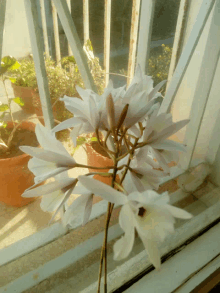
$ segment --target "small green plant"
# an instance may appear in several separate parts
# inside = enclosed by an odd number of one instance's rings
[[[155,83],[156,84],[168,78],[169,68],[170,63],[172,54],[172,48],[163,44],[162,45],[162,53],[158,56],[152,56],[149,60],[148,72],[152,77]],[[165,87],[164,85],[161,91],[162,95],[166,94],[165,93]]]
[[[151,57],[148,62],[148,70],[147,74],[151,76],[152,76],[153,79],[155,84],[167,79],[168,78],[169,68],[170,63],[172,54],[172,48],[163,44],[161,45],[162,49],[162,53],[158,56],[156,55]],[[119,73],[126,77],[127,77],[127,71],[123,69],[122,69],[118,71],[120,72]],[[165,93],[165,86],[163,86],[161,90],[162,95],[166,94]]]
[[[50,58],[45,58],[45,63],[52,106],[53,107],[54,115],[58,121],[63,121],[67,119],[72,117],[72,114],[68,111],[66,109],[63,102],[58,100],[65,95],[72,97],[79,97],[75,87],[77,85],[84,88],[83,80],[75,60],[74,56],[68,56],[63,58],[62,57],[60,64],[56,64],[56,62]],[[10,77],[11,82],[18,86],[31,87],[38,93],[37,80],[36,76],[34,62],[31,54],[30,56],[20,61],[20,68],[10,68]],[[84,47],[84,49],[88,59],[88,65],[89,67],[99,94],[103,94],[105,83],[104,76],[104,72],[101,67],[99,63],[99,59],[93,56],[93,50],[91,41],[88,40]],[[33,102],[35,107],[40,107],[40,100],[36,94]]]
[[[2,80],[4,87],[7,99],[7,104],[4,104],[0,102],[0,113],[1,111],[0,118],[0,126],[1,128],[5,128],[7,127],[7,122],[4,121],[4,116],[5,118],[6,113],[9,113],[11,120],[13,123],[13,129],[10,134],[7,142],[4,142],[1,137],[0,140],[0,147],[6,151],[10,148],[11,142],[13,138],[13,136],[17,128],[20,124],[16,125],[12,114],[11,106],[11,102],[13,101],[23,107],[24,103],[20,97],[16,97],[12,99],[9,99],[8,93],[6,88],[5,81],[8,77],[7,76],[8,71],[11,70],[16,70],[20,67],[20,63],[14,58],[10,56],[4,56],[1,61],[0,76]],[[6,128],[5,131],[6,132],[7,132]]]

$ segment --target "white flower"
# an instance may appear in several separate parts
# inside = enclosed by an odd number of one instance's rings
[[[138,66],[133,81],[126,91],[125,86],[115,89],[114,89],[111,80],[109,83],[103,94],[100,96],[95,93],[91,90],[85,90],[77,86],[76,88],[82,99],[74,98],[65,96],[62,100],[65,104],[66,108],[74,114],[74,118],[68,119],[57,126],[51,131],[56,132],[70,127],[74,127],[71,136],[75,144],[76,143],[76,139],[80,134],[93,132],[97,130],[101,131],[105,131],[111,128],[109,124],[108,111],[106,108],[106,100],[110,94],[111,95],[114,103],[115,119],[115,124],[116,126],[124,108],[128,106],[127,113],[123,125],[127,128],[133,127],[138,122],[144,119],[148,113],[152,113],[152,108],[156,102],[156,100],[161,94],[157,92],[163,85],[165,81],[162,82],[153,89],[153,81],[151,77],[142,74],[140,66]]]
[[[137,191],[141,192],[149,189],[153,189],[157,190],[162,182],[162,178],[166,175],[164,172],[158,170],[154,170],[154,168],[158,168],[158,164],[151,158],[147,155],[143,156],[140,153],[141,149],[135,152],[133,157],[130,162],[129,168],[123,182],[123,187],[129,192]],[[126,165],[130,156],[128,154],[126,157],[119,161],[118,166],[119,167],[125,164]],[[124,169],[118,170],[118,174],[123,174]]]
[[[72,193],[73,194],[80,194],[73,202],[69,207],[68,205],[66,212],[64,213],[62,221],[64,226],[71,225],[69,226],[74,226],[75,223],[78,222],[83,225],[85,225],[88,221],[89,220],[92,208],[93,200],[93,193],[82,185],[83,184],[79,183],[78,184],[74,189]]]
[[[181,209],[169,205],[169,197],[167,192],[160,195],[153,191],[146,191],[141,193],[137,192],[133,192],[126,196],[106,184],[85,176],[80,176],[79,181],[88,189],[95,194],[102,196],[103,198],[112,203],[122,205],[119,217],[119,223],[125,234],[114,244],[114,259],[119,260],[127,257],[130,253],[133,247],[135,235],[135,229],[136,229],[142,241],[149,256],[150,261],[152,262],[156,269],[159,269],[161,264],[160,259],[160,254],[157,245],[158,241],[163,241],[167,235],[174,232],[174,218],[190,219],[192,215]]]
[[[185,126],[189,121],[188,119],[173,123],[171,114],[167,114],[163,113],[157,116],[158,110],[157,108],[152,114],[148,120],[143,123],[144,128],[143,136],[140,141],[146,144],[141,149],[142,156],[146,156],[149,155],[156,160],[165,172],[169,173],[169,168],[167,164],[172,161],[178,161],[178,152],[186,152],[186,146],[180,143],[167,139],[168,138],[175,133]]]
[[[57,213],[60,209],[65,203],[68,199],[72,192],[78,180],[75,178],[69,178],[67,172],[64,172],[64,173],[54,176],[55,181],[47,183],[47,184],[41,186],[35,187],[38,183],[36,183],[22,194],[23,197],[35,197],[42,196],[41,205],[40,205],[43,211],[46,211],[51,212],[56,211],[56,212],[53,217],[54,218]]]
[[[77,166],[76,162],[69,154],[61,142],[58,141],[53,133],[48,129],[40,124],[37,124],[35,130],[37,139],[39,143],[43,149],[37,147],[21,146],[20,149],[24,152],[34,157],[29,160],[28,167],[34,174],[36,176],[35,179],[36,184],[41,182],[60,173],[68,170]]]

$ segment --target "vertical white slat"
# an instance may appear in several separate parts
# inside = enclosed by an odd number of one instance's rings
[[[128,68],[128,72],[127,85],[129,85],[134,74],[135,64],[136,53],[137,43],[138,28],[139,18],[140,4],[140,0],[133,0],[132,12],[131,27],[130,38],[129,53]]]
[[[198,80],[196,86],[195,93],[190,113],[190,121],[187,126],[185,140],[184,142],[187,146],[187,153],[181,156],[180,164],[183,169],[189,169],[190,165],[197,140],[204,113],[206,108],[207,103],[212,86],[220,54],[220,0],[216,0],[215,5],[207,40],[199,74]]]
[[[82,46],[78,35],[73,21],[68,8],[66,1],[54,0],[53,0],[54,4],[55,5],[61,22],[69,43],[70,43],[71,48],[75,59],[84,82],[86,88],[91,89],[96,92],[97,90],[92,76],[87,63],[87,59],[85,54],[82,48]]]
[[[138,39],[137,60],[137,64],[140,64],[142,71],[143,72],[147,73],[148,71],[148,61],[150,53],[150,46],[152,31],[153,20],[154,16],[155,4],[155,0],[142,0],[141,2],[140,15],[140,21]]]
[[[182,39],[186,21],[186,13],[189,6],[188,4],[189,0],[181,0],[179,8],[177,23],[176,28],[174,42],[173,44],[172,55],[169,70],[167,82],[166,86],[166,90],[168,89],[169,85],[170,82],[176,67],[178,60],[180,56],[181,44]]]
[[[214,125],[211,137],[209,143],[208,149],[206,157],[206,161],[212,165],[215,161],[218,150],[220,146],[220,112],[219,110],[217,118]]]
[[[110,37],[111,19],[111,0],[105,0],[105,8],[104,27],[104,61],[105,79],[105,83],[107,87],[109,80],[109,73],[110,65],[109,67],[110,61]]]
[[[2,52],[3,42],[4,26],[5,19],[6,7],[6,0],[1,0],[0,3],[0,62],[2,58]],[[1,61],[0,63],[0,70],[1,68]]]
[[[44,42],[46,57],[48,58],[50,57],[49,50],[48,38],[47,29],[46,16],[45,9],[44,0],[40,0],[41,17],[42,21],[42,26],[43,32]]]
[[[69,42],[68,44],[68,55],[71,56],[73,55]],[[67,4],[71,15],[71,0],[67,0]]]
[[[60,62],[61,58],[60,47],[59,32],[58,21],[56,8],[53,2],[53,1],[51,2],[52,6],[52,14],[53,22],[54,34],[55,44],[55,48],[56,58],[57,64],[61,66]]]
[[[50,128],[50,129],[54,127],[54,120],[53,116],[51,103],[47,77],[44,60],[43,51],[43,45],[41,36],[41,32],[39,28],[37,11],[36,0],[24,0],[25,5],[26,13],[31,43],[35,67],[38,86],[44,119],[46,127]]]
[[[89,38],[89,0],[83,0],[83,21],[84,37],[84,44],[86,43]]]
[[[215,0],[211,0],[209,1],[203,0],[203,2],[197,16],[196,21],[194,25],[190,35],[179,60],[174,73],[172,79],[166,92],[166,94],[162,103],[158,114],[164,113],[166,112],[170,112],[171,106],[180,85],[189,63],[197,45],[200,37],[209,15],[213,7]]]

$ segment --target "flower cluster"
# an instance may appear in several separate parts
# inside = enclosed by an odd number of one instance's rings
[[[178,153],[186,151],[187,147],[168,138],[186,125],[190,120],[185,120],[174,123],[171,114],[158,114],[162,97],[159,91],[166,81],[162,81],[154,87],[152,78],[143,74],[138,65],[134,78],[128,88],[124,87],[114,89],[111,81],[101,96],[90,90],[76,87],[81,99],[64,96],[63,100],[67,109],[75,116],[58,125],[51,131],[39,124],[36,128],[36,134],[42,149],[24,146],[20,148],[33,157],[29,162],[29,168],[35,175],[35,185],[24,192],[23,197],[42,196],[41,208],[46,211],[55,212],[54,217],[65,205],[65,210],[62,216],[62,220],[65,225],[73,225],[76,218],[81,217],[83,225],[89,220],[92,208],[93,196],[98,195],[109,202],[110,206],[106,219],[110,219],[114,204],[122,206],[119,217],[119,223],[124,232],[124,236],[114,243],[114,259],[119,260],[127,257],[132,250],[136,230],[142,240],[151,261],[156,268],[160,268],[160,256],[158,248],[158,242],[163,241],[167,235],[174,232],[174,218],[190,219],[192,215],[181,209],[169,205],[169,197],[167,192],[160,194],[156,192],[162,182],[162,178],[170,173],[169,163],[178,160]],[[113,166],[108,167],[109,171],[105,176],[112,178],[112,185],[109,186],[92,178],[94,172],[74,178],[68,175],[68,171],[73,168],[82,167],[95,169],[95,167],[79,164],[71,157],[63,146],[55,137],[55,133],[67,128],[72,128],[71,137],[74,143],[79,135],[84,134],[95,133],[97,137],[97,142],[113,161]],[[80,194],[71,205],[66,204],[71,194]],[[42,186],[35,186],[51,177],[55,180]],[[100,168],[96,167],[100,172],[96,174],[103,175]],[[118,175],[120,180],[116,179]]]

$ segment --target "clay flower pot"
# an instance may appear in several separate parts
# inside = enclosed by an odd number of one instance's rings
[[[91,144],[86,144],[87,154],[87,163],[89,166],[102,167],[109,166],[113,166],[113,162],[111,158],[106,154],[98,144],[99,143],[93,143]],[[111,177],[104,177],[99,175],[95,175],[94,178],[95,179],[100,181],[106,184],[111,185]],[[108,169],[104,169],[100,170],[94,169],[89,168],[89,172],[106,172],[110,171]],[[94,147],[95,144],[95,149]]]
[[[87,163],[89,166],[102,167],[113,166],[113,162],[112,160],[104,150],[99,146],[97,142],[93,142],[89,144],[86,144],[87,156]],[[95,175],[93,178],[102,182],[108,185],[111,185],[112,179],[111,177],[106,177],[98,175]],[[102,170],[93,169],[89,168],[89,172],[107,172],[110,170],[108,169],[100,169]],[[116,177],[116,180],[118,183],[119,179],[118,174]]]
[[[33,103],[33,98],[34,92],[33,88],[29,87],[24,87],[18,86],[13,83],[11,83],[14,92],[14,96],[17,97],[21,97],[24,102],[24,106],[21,106],[21,107],[24,111],[28,113],[33,114],[35,113],[35,111]]]
[[[36,93],[34,93],[34,109],[35,113],[37,116],[38,117],[42,117],[43,115],[43,114],[40,98],[38,94]],[[58,119],[59,104],[58,103],[54,105],[53,110],[54,119]],[[45,126],[44,119],[42,118],[38,118],[41,123],[41,124]]]
[[[24,198],[21,196],[25,190],[34,184],[34,177],[33,173],[29,170],[27,166],[28,162],[31,157],[27,154],[23,154],[12,158],[0,159],[0,184],[1,188],[0,197],[0,201],[12,206],[19,207],[26,205],[31,202],[35,200],[35,198]],[[23,122],[20,127],[24,129],[30,130],[34,132],[35,130],[35,124],[30,122]],[[8,121],[8,128],[13,128],[13,123]]]

